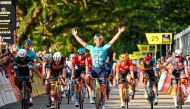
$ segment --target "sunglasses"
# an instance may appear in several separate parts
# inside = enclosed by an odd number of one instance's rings
[[[79,56],[83,56],[85,54],[78,54]]]
[[[190,55],[185,55],[188,56]]]
[[[175,56],[175,58],[180,58],[180,56]]]

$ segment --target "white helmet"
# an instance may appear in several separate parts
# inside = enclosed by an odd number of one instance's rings
[[[47,54],[45,54],[42,59],[44,60],[42,61],[47,61],[51,59],[52,57],[53,56],[49,53]]]
[[[18,52],[18,56],[21,57],[25,57],[27,52],[26,51],[25,49],[20,49]]]
[[[136,64],[137,63],[136,60],[132,60],[132,64]]]
[[[69,58],[72,58],[76,56],[75,54],[70,54]]]
[[[61,60],[62,56],[60,52],[56,52],[55,54],[54,52],[53,59],[54,61],[58,61]]]
[[[176,49],[174,53],[176,57],[177,56],[181,56],[182,55],[182,51],[178,49]]]

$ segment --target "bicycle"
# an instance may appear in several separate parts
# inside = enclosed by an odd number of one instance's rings
[[[24,76],[20,77],[17,77],[17,79],[21,79],[22,83],[21,97],[21,103],[22,109],[29,109],[29,91],[27,87],[27,82],[30,78],[30,76]]]
[[[182,109],[182,105],[184,105],[184,101],[183,96],[184,96],[183,91],[181,85],[181,79],[186,79],[188,83],[188,78],[172,78],[171,81],[171,86],[172,84],[172,80],[178,80],[178,85],[177,89],[178,93],[177,99],[177,103],[179,107],[177,108]]]
[[[136,88],[136,83],[134,83],[132,87],[133,95],[132,94],[131,99],[134,99],[135,91],[136,93],[135,86]]]
[[[128,104],[130,100],[129,90],[127,89],[129,89],[129,85],[128,84],[127,79],[118,79],[121,81],[125,81],[124,87],[123,91],[124,89],[124,100],[126,109],[130,108],[129,107]]]
[[[74,93],[71,89],[71,87],[74,82],[73,80],[70,80],[70,75],[69,78],[68,76],[66,80],[67,82],[68,87],[67,85],[68,89],[66,93],[67,103],[68,104],[69,104],[71,100],[71,98],[74,94]]]
[[[93,86],[94,88],[95,86],[95,97],[94,100],[95,98],[95,103],[96,109],[101,109],[100,104],[102,103],[100,103],[102,100],[102,94],[100,90],[100,80],[104,80],[106,78],[99,78],[99,76],[96,78],[91,78],[90,77],[89,75],[88,82],[88,86],[90,82],[90,79],[91,79],[96,82],[92,82],[94,83]]]
[[[76,79],[75,80],[78,85],[79,83],[79,90],[78,94],[79,98],[80,109],[83,109],[83,104],[84,98],[84,94],[83,90],[84,86],[82,83],[82,80],[81,79],[83,78],[79,77]],[[76,81],[80,81],[80,83],[78,82]]]
[[[53,85],[54,86],[54,90],[55,94],[54,97],[55,101],[54,102],[55,108],[53,109],[60,109],[60,105],[62,100],[61,95],[61,89],[60,85],[62,85],[58,80],[62,79],[64,78],[57,77],[55,78],[49,78],[45,80],[53,80],[51,81],[50,82],[51,86],[51,90]]]
[[[156,84],[157,83],[157,79],[156,81],[157,77],[149,77],[149,81],[148,90],[146,88],[147,96],[148,94],[147,100],[149,101],[151,108],[152,109],[153,109],[154,93],[153,88],[152,89],[152,84]],[[150,78],[155,79],[155,82],[150,81]],[[144,77],[143,80],[145,79]]]

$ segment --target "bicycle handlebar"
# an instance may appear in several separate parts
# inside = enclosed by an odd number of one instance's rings
[[[186,79],[188,83],[188,78],[171,78],[171,86],[172,84],[172,80],[177,80]]]

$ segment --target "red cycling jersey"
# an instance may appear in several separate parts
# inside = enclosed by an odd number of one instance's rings
[[[85,56],[82,57],[82,59],[79,59],[79,56],[75,56],[74,58],[73,56],[72,63],[73,65],[82,66],[84,66],[88,64],[87,62],[89,61],[86,61],[87,59],[87,57]]]
[[[131,60],[127,60],[127,62],[125,63],[121,61],[117,62],[116,67],[116,72],[119,73],[121,71],[125,72],[128,71],[133,71],[132,66],[132,61]]]
[[[87,57],[86,63],[88,63],[88,66],[90,70],[92,67],[92,58],[91,57]]]

